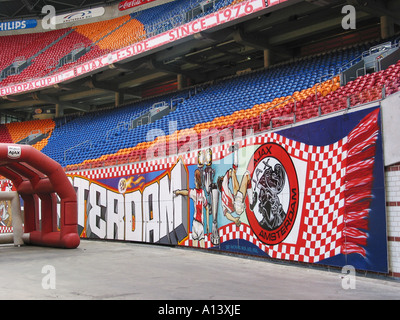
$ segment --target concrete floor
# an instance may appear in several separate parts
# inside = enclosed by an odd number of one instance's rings
[[[360,276],[355,276],[355,288],[346,289],[342,287],[343,281],[341,273],[318,269],[231,256],[187,249],[131,243],[82,240],[78,249],[59,249],[30,246],[15,247],[11,245],[0,247],[0,299],[134,299],[163,300],[224,300],[315,299],[344,300],[355,299],[400,299],[400,281],[396,281]]]

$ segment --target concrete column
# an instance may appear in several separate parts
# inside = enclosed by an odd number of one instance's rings
[[[64,109],[60,104],[56,104],[55,107],[55,117],[60,117],[64,115]]]
[[[178,74],[177,77],[177,89],[180,90],[184,88],[184,76],[182,74]]]
[[[264,52],[264,67],[267,68],[270,66],[271,62],[271,53],[269,49],[265,49]]]
[[[124,94],[119,92],[115,92],[115,107],[117,107],[122,104],[123,104],[124,100]]]
[[[386,39],[394,35],[394,26],[393,19],[387,16],[382,16],[380,17],[381,31],[381,37],[382,39]]]

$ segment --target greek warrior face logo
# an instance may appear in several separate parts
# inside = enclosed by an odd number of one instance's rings
[[[253,192],[257,195],[257,203],[247,208],[249,222],[251,227],[259,239],[263,242],[269,245],[274,245],[283,241],[289,234],[294,224],[298,208],[299,191],[297,176],[293,163],[289,155],[284,148],[277,144],[273,143],[268,143],[259,147],[255,152],[249,164],[248,169],[252,177]]]

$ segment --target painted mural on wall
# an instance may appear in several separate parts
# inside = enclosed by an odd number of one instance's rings
[[[282,130],[234,140],[173,156],[120,166],[69,173],[69,179],[77,191],[79,235],[83,238],[111,239],[187,246],[288,260],[337,266],[352,265],[357,269],[388,272],[384,174],[379,106]],[[0,232],[12,232],[10,207],[5,203],[0,205]],[[9,181],[2,181],[1,191],[11,190],[12,186]],[[40,205],[37,217],[40,221]]]
[[[248,254],[287,260],[338,266],[351,265],[359,269],[387,272],[387,247],[384,182],[380,125],[380,108],[373,108],[276,132],[271,132],[200,150],[194,150],[184,154],[116,167],[89,170],[70,174],[70,179],[78,194],[78,221],[81,237],[146,242],[188,246]]]
[[[69,178],[78,194],[78,227],[81,238],[117,239],[122,240],[188,246],[262,256],[280,259],[337,266],[352,265],[359,269],[387,272],[387,247],[384,181],[380,124],[380,108],[373,108],[276,132],[269,132],[174,156],[121,166],[70,173]],[[8,213],[6,204],[1,212],[2,232],[10,232]],[[8,181],[2,181],[1,190],[7,190],[12,188]]]
[[[78,203],[78,231],[82,238],[111,239],[188,246],[288,260],[337,266],[351,265],[360,270],[388,272],[384,171],[379,107],[374,107],[290,128],[234,140],[225,139],[226,143],[167,157],[119,166],[70,173],[69,178],[77,193]],[[0,205],[0,233],[12,232],[10,205],[3,201]],[[13,189],[11,181],[1,181],[0,191],[9,191]],[[39,204],[37,214],[38,224],[41,216]],[[189,140],[188,149],[194,142]]]

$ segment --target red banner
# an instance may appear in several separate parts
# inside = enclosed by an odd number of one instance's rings
[[[155,1],[156,0],[126,0],[124,1],[119,3],[118,8],[121,12],[122,11],[136,7],[147,3]]]

